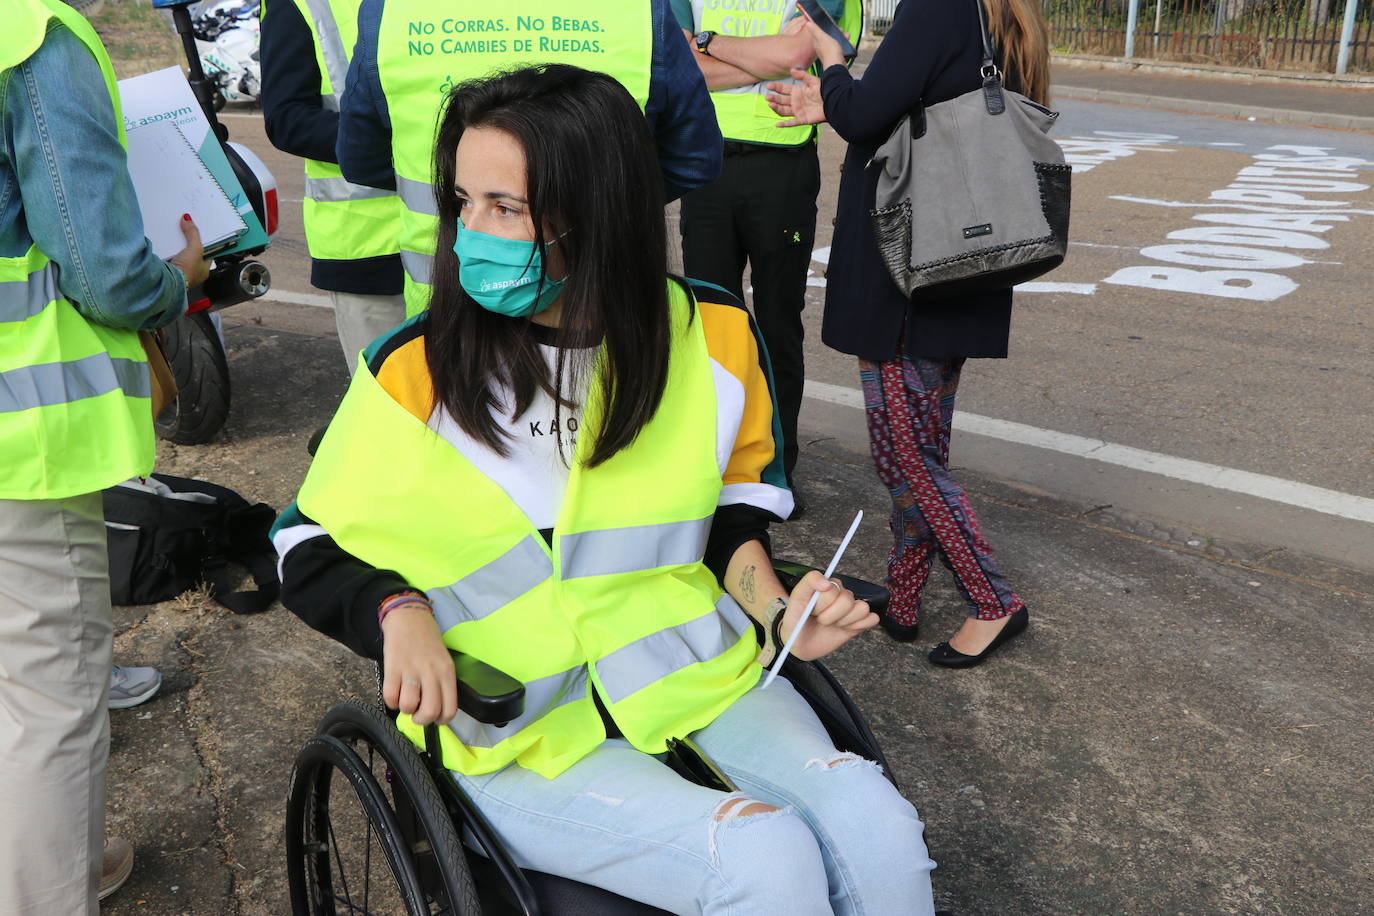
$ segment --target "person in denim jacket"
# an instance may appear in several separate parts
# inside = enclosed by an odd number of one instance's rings
[[[0,284],[0,914],[98,913],[97,901],[128,878],[133,850],[120,840],[104,844],[104,781],[109,735],[106,705],[111,673],[112,624],[101,492],[56,495],[62,488],[45,432],[61,428],[61,411],[112,392],[74,386],[65,369],[81,361],[63,342],[72,329],[71,311],[92,325],[134,330],[165,326],[185,312],[187,285],[199,285],[207,273],[198,234],[188,216],[181,222],[188,246],[168,263],[158,260],[144,234],[110,95],[95,55],[100,43],[75,15],[50,0],[6,0],[5,28],[31,31],[0,42],[0,99],[0,255],[12,273],[37,251],[51,263],[39,272]],[[62,463],[112,475],[107,486],[136,471],[109,457],[97,427],[90,430],[78,463],[67,453]],[[43,37],[36,51],[19,61],[13,51],[41,28]],[[32,355],[50,350],[54,326],[64,362],[49,363]],[[52,407],[55,393],[59,417],[50,424],[25,422]]]

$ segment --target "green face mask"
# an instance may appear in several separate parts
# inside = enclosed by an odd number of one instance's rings
[[[457,218],[453,250],[460,262],[459,280],[465,291],[482,307],[492,312],[510,317],[528,317],[547,309],[562,291],[566,279],[554,280],[545,276],[542,259],[542,250],[531,241],[512,240],[466,229],[461,218]]]

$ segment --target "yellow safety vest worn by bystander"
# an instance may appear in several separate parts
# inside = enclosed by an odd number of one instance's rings
[[[816,131],[811,127],[777,127],[778,116],[767,103],[766,90],[767,80],[744,86],[712,91],[711,95],[722,134],[725,140],[775,146],[797,146],[813,140]],[[692,0],[692,12],[698,31],[712,31],[724,36],[747,38],[777,35],[797,13],[797,0],[769,0],[751,3],[723,3],[718,0]],[[860,0],[845,0],[844,13],[838,24],[857,45],[862,28],[862,9]]]
[[[0,499],[57,499],[98,491],[127,478],[152,472],[155,451],[150,404],[151,384],[146,358],[136,332],[90,323],[59,290],[57,268],[35,244],[22,256],[0,258]],[[56,18],[84,43],[99,64],[109,91],[120,143],[124,143],[124,127],[113,70],[103,45],[88,21],[60,0],[8,0],[0,33],[0,74],[19,66],[39,49]]]
[[[361,366],[317,453],[298,498],[300,511],[325,528],[341,548],[376,567],[392,569],[429,595],[446,645],[507,671],[527,688],[524,715],[503,727],[483,725],[461,711],[440,733],[445,766],[470,775],[494,771],[514,761],[551,779],[597,747],[606,735],[591,693],[595,690],[627,740],[645,753],[662,753],[668,738],[685,736],[711,722],[758,680],[757,646],[750,620],[701,562],[722,485],[716,454],[716,397],[702,319],[689,320],[688,294],[672,283],[673,339],[666,390],[657,412],[630,446],[594,469],[583,465],[603,407],[591,396],[550,546],[502,488],[386,392]],[[401,730],[423,747],[423,730],[401,714]],[[397,473],[394,455],[407,455],[405,473]]]
[[[312,258],[326,260],[356,260],[397,254],[399,249],[400,203],[394,192],[353,184],[344,179],[337,163],[306,159],[303,217],[308,249]],[[293,0],[310,29],[315,47],[322,105],[329,110],[338,111],[353,48],[356,42],[359,0]]]
[[[392,156],[398,192],[403,204],[401,242],[407,314],[411,316],[428,307],[436,230],[436,205],[432,185],[433,157],[437,119],[443,100],[454,85],[526,63],[565,63],[609,74],[623,84],[643,109],[647,101],[653,40],[651,4],[642,0],[617,0],[586,6],[559,0],[522,0],[518,2],[437,2],[433,0],[386,0],[378,34],[377,67],[392,127]]]

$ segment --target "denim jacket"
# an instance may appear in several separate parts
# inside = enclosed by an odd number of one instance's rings
[[[169,324],[183,313],[187,303],[184,277],[178,269],[158,259],[146,237],[104,78],[89,50],[69,29],[53,22],[41,47],[25,62],[0,74],[0,257],[21,257],[33,242],[57,266],[60,289],[86,319],[99,324],[125,329],[150,329]]]

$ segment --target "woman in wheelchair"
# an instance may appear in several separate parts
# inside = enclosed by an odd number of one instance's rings
[[[874,613],[839,584],[812,571],[788,594],[771,569],[767,524],[790,514],[766,361],[747,311],[721,290],[668,276],[662,179],[646,122],[629,92],[606,75],[552,65],[458,86],[447,101],[437,133],[434,201],[439,219],[431,307],[371,344],[318,450],[299,496],[273,531],[282,560],[283,601],[310,625],[384,665],[383,695],[403,732],[424,747],[423,725],[438,721],[442,761],[521,866],[576,879],[676,913],[917,914],[933,912],[928,856],[917,814],[873,763],[836,750],[814,712],[785,679],[759,690],[761,670],[816,591],[818,607],[794,646],[801,659],[821,657],[878,623]],[[524,712],[501,726],[480,722],[460,708],[452,652],[465,653],[511,675],[525,687]],[[660,760],[669,740],[689,735],[740,788],[733,794],[690,783]]]

